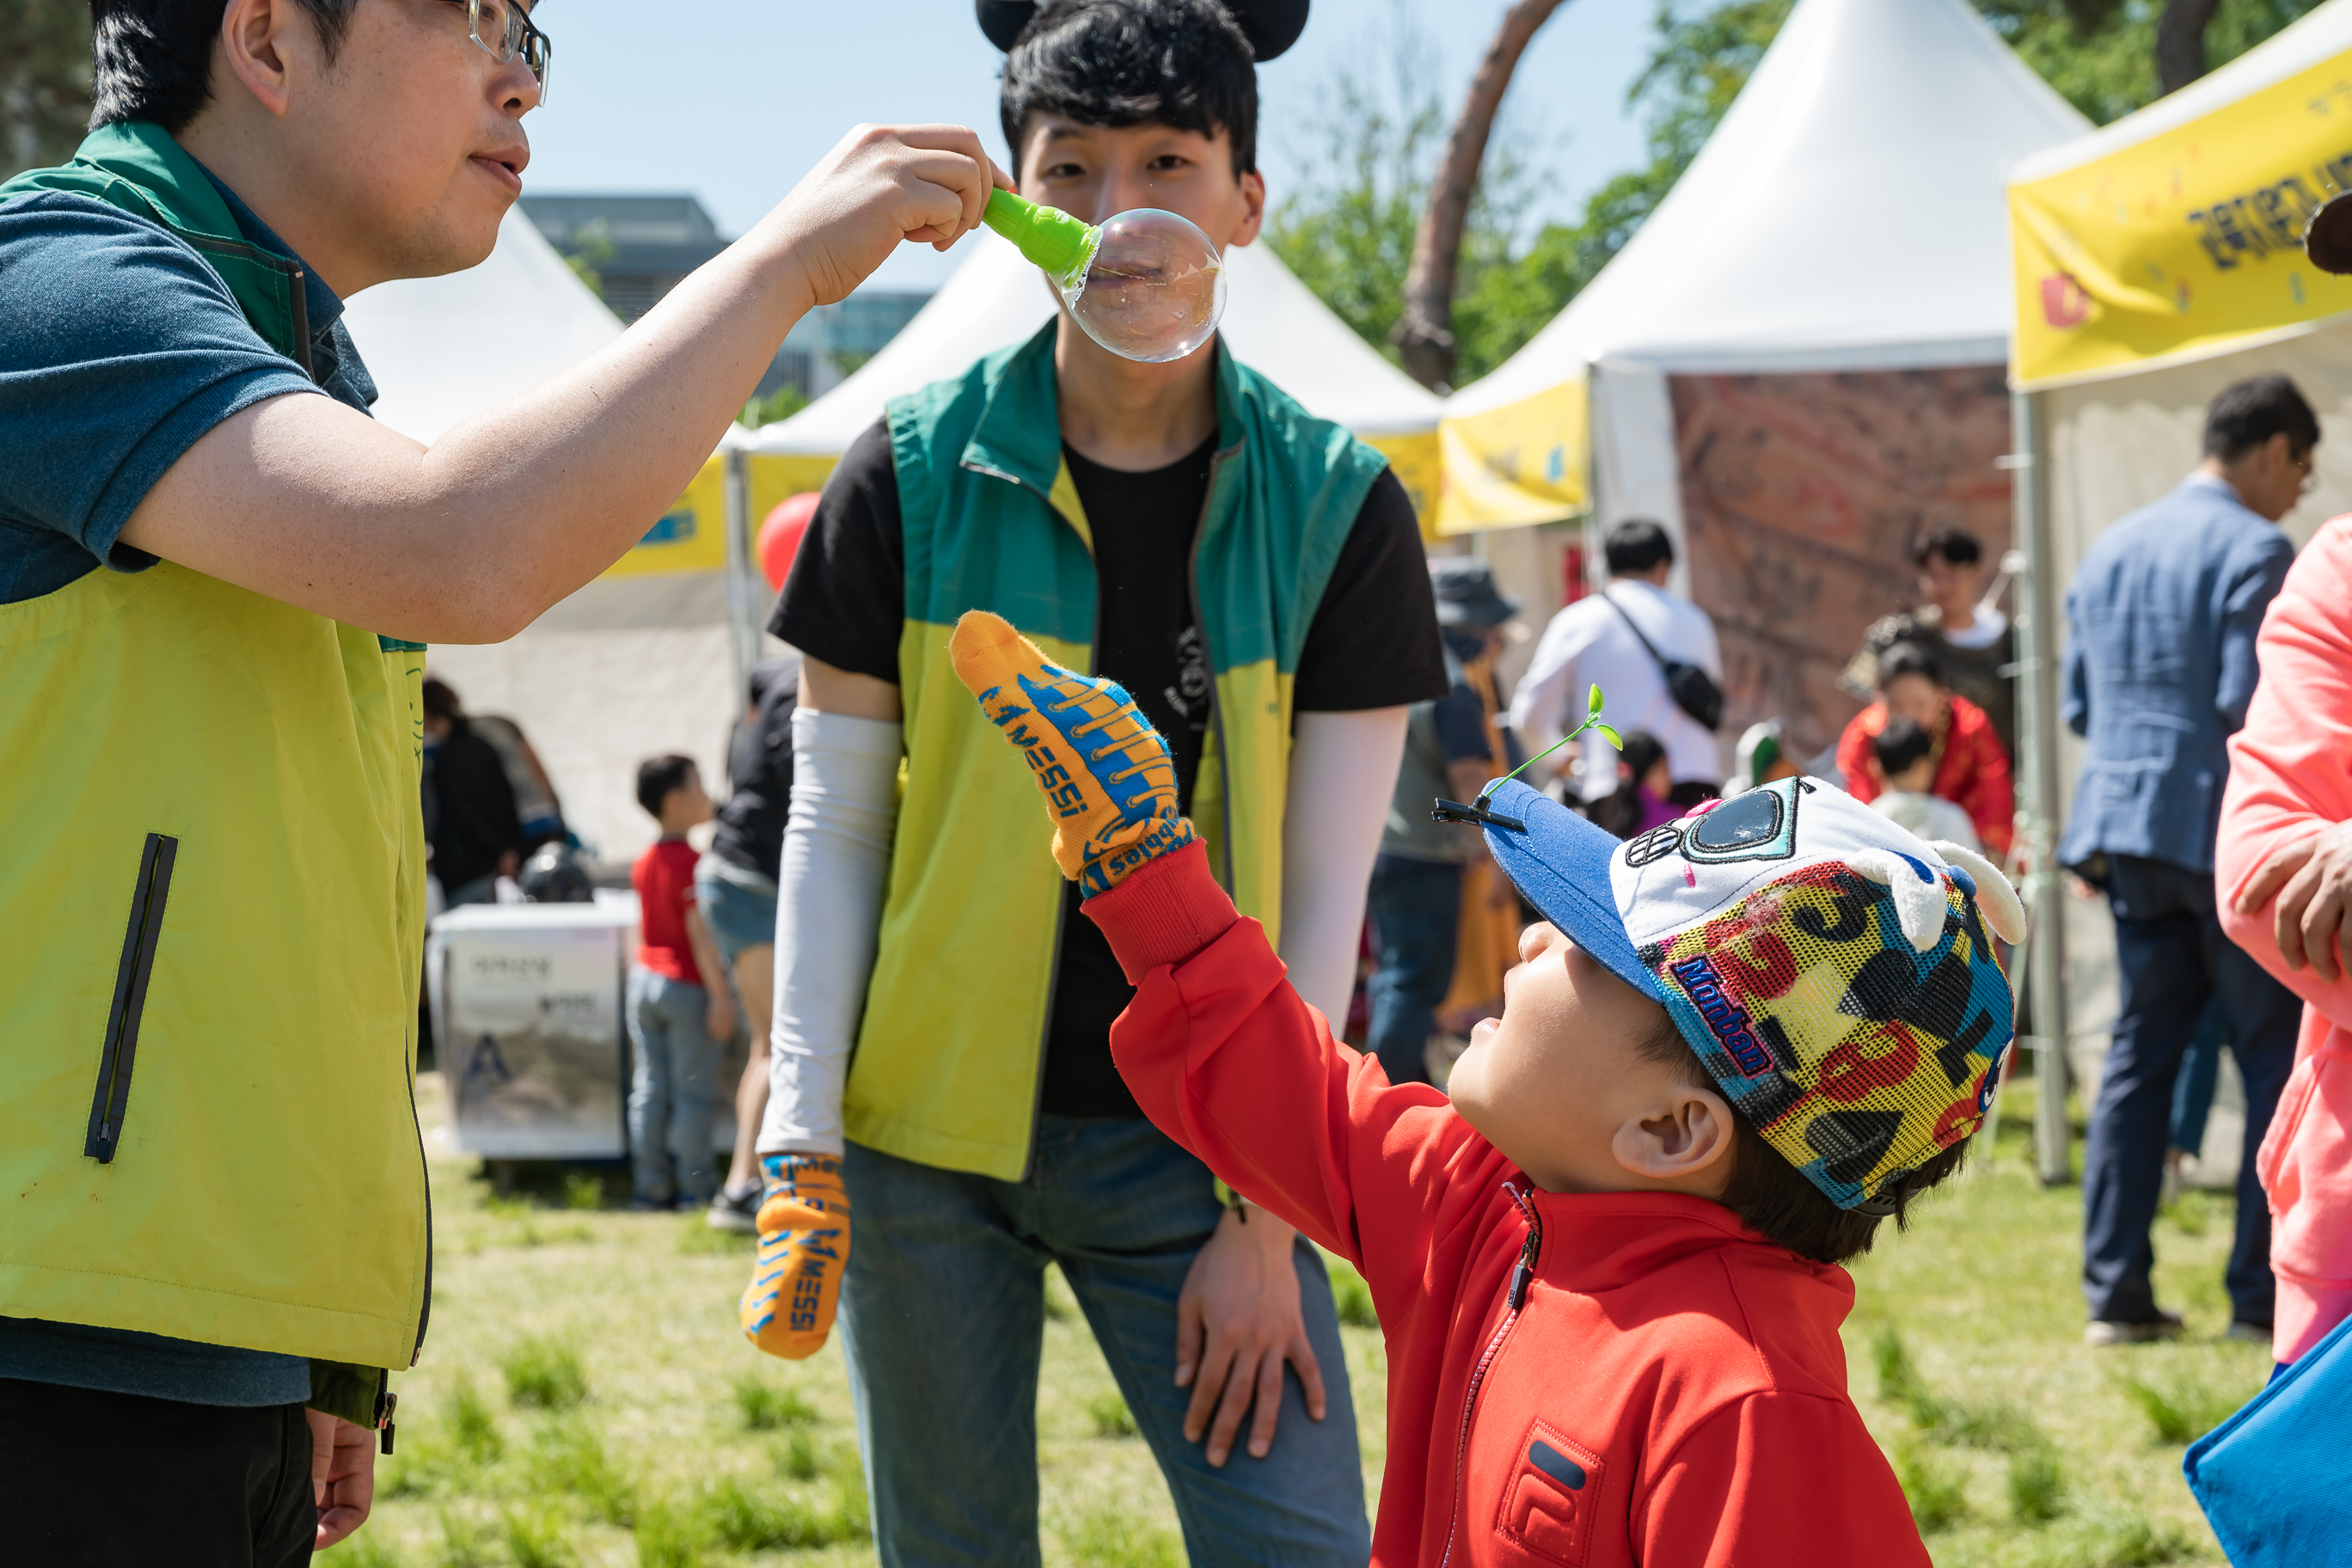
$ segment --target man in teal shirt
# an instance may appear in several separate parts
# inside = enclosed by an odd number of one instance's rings
[[[110,821],[106,788],[28,790],[26,769],[0,779],[0,806],[43,817],[0,882],[0,1023],[10,1121],[0,1235],[0,1540],[26,1562],[295,1563],[364,1520],[385,1374],[421,1348],[430,1286],[424,1226],[376,1227],[344,1150],[413,1137],[405,1026],[337,1028],[342,997],[400,995],[417,946],[415,682],[425,642],[503,639],[617,559],[686,486],[801,313],[845,295],[904,237],[945,245],[974,225],[996,174],[972,132],[954,127],[856,131],[765,220],[599,355],[425,447],[370,421],[367,374],[339,320],[341,299],[383,280],[457,271],[487,258],[530,156],[521,118],[539,104],[551,49],[525,7],[509,0],[95,0],[95,131],[74,163],[0,185],[0,755],[52,755],[99,732],[121,742],[89,780],[135,779],[157,821]],[[292,905],[334,938],[335,966],[293,963],[257,929]],[[303,859],[321,849],[380,866],[371,905]],[[27,858],[87,843],[109,858],[85,874],[27,879]],[[409,1303],[393,1338],[352,1330],[387,1279]],[[423,1211],[421,1150],[385,1166],[402,1214]],[[168,613],[191,633],[143,666],[123,655]],[[192,763],[177,742],[210,726],[259,740]],[[140,869],[128,937],[112,859],[127,841]],[[223,1204],[225,1166],[266,1173],[253,1205]],[[188,954],[203,949],[235,960],[192,995]],[[66,971],[41,966],[57,930],[84,933]],[[139,1452],[138,1507],[121,1505],[123,1449]],[[268,813],[303,793],[307,840]],[[79,1094],[90,1120],[27,1110]],[[156,692],[202,689],[202,710]],[[273,647],[259,625],[300,634]]]

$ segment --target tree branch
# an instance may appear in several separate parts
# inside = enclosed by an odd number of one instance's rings
[[[1412,258],[1404,286],[1402,315],[1391,337],[1400,348],[1407,374],[1432,389],[1451,385],[1457,351],[1452,327],[1452,306],[1458,278],[1461,246],[1484,155],[1499,106],[1525,47],[1563,0],[1518,0],[1507,14],[1475,77],[1430,187],[1427,205],[1416,232]]]
[[[2219,0],[2167,0],[2157,26],[2155,54],[2160,93],[2168,94],[2206,75],[2205,32],[2218,7]]]

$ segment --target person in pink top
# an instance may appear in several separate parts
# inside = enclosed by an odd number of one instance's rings
[[[2272,1265],[2278,1284],[2273,1352],[2281,1364],[2296,1360],[2352,1310],[2352,984],[2339,941],[2352,909],[2352,516],[2329,521],[2296,560],[2264,619],[2256,646],[2262,676],[2243,727],[2229,742],[2231,768],[2217,844],[2216,889],[2225,932],[2305,1004],[2294,1068],[2260,1151],[2257,1168],[2273,1218]]]

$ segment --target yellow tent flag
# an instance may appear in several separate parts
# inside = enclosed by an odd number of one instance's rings
[[[2097,378],[2160,360],[2190,359],[2295,330],[2352,309],[2352,281],[2313,269],[2302,252],[2301,235],[2310,215],[2327,197],[2352,185],[2352,50],[2198,118],[2072,169],[2009,187],[2016,294],[2015,381],[2025,387]]]
[[[608,578],[665,573],[719,571],[727,563],[724,458],[715,455],[704,464],[683,495],[653,524],[641,542],[602,574]]]
[[[1580,374],[1549,389],[1481,413],[1440,420],[1439,436],[1444,481],[1435,512],[1435,533],[1444,535],[1564,520],[1588,511],[1589,422],[1588,377]]]

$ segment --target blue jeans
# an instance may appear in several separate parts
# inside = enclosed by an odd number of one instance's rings
[[[707,1203],[718,1185],[713,1165],[712,1124],[719,1096],[718,1079],[724,1044],[709,1035],[705,1022],[709,994],[703,986],[666,977],[634,963],[628,973],[625,1016],[634,1068],[627,1113],[635,1198],[648,1202]]]
[[[1382,854],[1376,861],[1367,897],[1378,965],[1367,986],[1370,1015],[1368,1043],[1392,1084],[1429,1083],[1424,1047],[1435,1028],[1435,1011],[1447,994],[1455,966],[1461,899],[1462,866]]]
[[[1296,1373],[1286,1375],[1276,1432],[1266,1459],[1253,1459],[1239,1440],[1221,1470],[1181,1430],[1191,1391],[1173,1385],[1178,1296],[1189,1268],[1222,1214],[1207,1169],[1142,1119],[1042,1117],[1032,1176],[1020,1184],[928,1167],[850,1143],[845,1167],[854,1226],[840,1314],[871,1499],[877,1544],[883,1568],[1034,1568],[1039,1562],[1036,1405],[1045,1320],[1044,1268],[1057,1261],[1171,1489],[1192,1565],[1308,1564],[1361,1568],[1370,1552],[1355,1424],[1333,1300],[1319,1258],[1303,1238],[1294,1253],[1306,1327],[1327,1387],[1327,1420],[1309,1420]]]
[[[2116,920],[2121,1002],[2085,1145],[2084,1288],[2093,1320],[2145,1322],[2157,1310],[2149,1277],[2155,1258],[2148,1235],[2159,1195],[2177,1076],[2210,998],[2219,994],[2248,1100],[2232,1248],[2224,1279],[2236,1321],[2268,1326],[2274,1314],[2275,1283],[2269,1266],[2269,1214],[2255,1172],[2256,1154],[2292,1068],[2301,1002],[2221,933],[2211,876],[2149,858],[2111,856],[2110,901]]]

